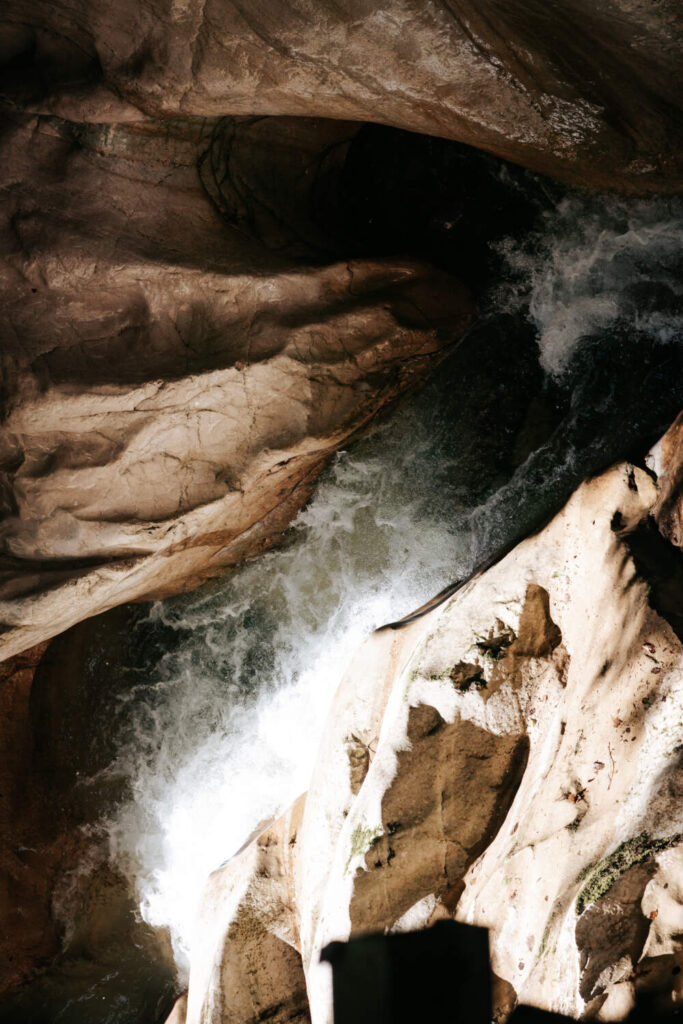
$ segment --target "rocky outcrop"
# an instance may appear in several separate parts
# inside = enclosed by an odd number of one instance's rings
[[[404,0],[384,4],[320,2],[260,3],[161,0],[153,5],[80,0],[64,10],[45,0],[11,0],[3,14],[3,94],[18,107],[56,114],[78,122],[115,122],[195,116],[289,114],[379,122],[432,135],[457,139],[536,169],[585,184],[632,188],[675,188],[682,182],[679,71],[682,14],[676,0],[663,0],[655,5],[618,0],[565,0],[550,5],[534,0],[509,5],[499,0],[443,0],[418,7]]]
[[[190,979],[187,1024],[251,1021],[257,1011],[273,1013],[299,990],[304,972],[313,1024],[331,1020],[329,967],[318,960],[327,942],[375,930],[418,928],[449,915],[489,928],[500,1019],[517,1000],[566,1013],[616,1021],[626,1015],[638,990],[657,992],[663,1006],[680,999],[683,827],[681,812],[683,665],[681,631],[670,613],[672,592],[683,587],[683,561],[662,510],[675,504],[680,452],[680,418],[651,456],[649,470],[625,463],[582,485],[551,523],[436,609],[398,631],[385,630],[372,635],[354,658],[338,691],[308,793],[303,801],[212,876],[202,912]],[[667,551],[671,569],[664,587],[639,538],[653,530]],[[291,947],[290,954],[253,960],[248,951],[266,935]],[[250,974],[245,988],[235,964]],[[231,1003],[223,1001],[227,984],[233,984]]]
[[[658,474],[658,488],[659,494],[654,514],[659,531],[670,544],[683,549],[683,412],[657,446],[655,446],[651,454],[652,469]]]
[[[251,1020],[272,1020],[277,1024],[309,1022],[306,982],[300,952],[297,899],[294,887],[294,857],[304,804],[302,797],[288,813],[268,827],[230,862],[230,870],[218,870],[211,876],[197,924],[194,946],[202,951],[197,960],[196,978],[189,992],[185,1020],[218,1020],[223,1024]]]
[[[7,657],[118,603],[190,588],[273,543],[300,508],[326,458],[425,374],[471,320],[473,302],[451,276],[404,259],[340,259],[328,237],[338,228],[345,244],[343,203],[325,224],[311,222],[311,186],[324,190],[337,158],[364,120],[464,142],[573,182],[632,190],[675,190],[682,183],[680,98],[676,89],[681,15],[671,0],[652,5],[571,0],[551,7],[527,0],[511,15],[506,4],[437,2],[416,13],[413,5],[307,4],[175,3],[112,5],[96,0],[62,9],[42,0],[14,0],[2,13],[0,59],[4,121],[2,140],[2,428],[0,437],[0,657]],[[251,128],[269,113],[283,117],[278,127]]]
[[[470,322],[474,307],[465,289],[449,275],[408,261],[356,260],[339,263],[292,263],[228,226],[202,186],[196,169],[207,127],[197,123],[82,128],[52,119],[17,119],[4,135],[2,157],[4,180],[2,358],[5,413],[0,431],[1,501],[0,651],[5,658],[113,605],[192,587],[275,542],[301,506],[326,458],[428,372]]]

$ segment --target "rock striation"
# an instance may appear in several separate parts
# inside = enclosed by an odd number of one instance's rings
[[[519,1001],[576,1016],[623,1019],[639,991],[656,992],[663,1007],[681,999],[683,829],[680,795],[683,784],[683,633],[677,616],[683,585],[683,561],[673,523],[680,503],[681,417],[648,458],[648,468],[623,463],[581,486],[551,523],[436,609],[402,629],[375,632],[358,651],[340,685],[307,795],[211,877],[199,920],[188,993],[186,1024],[236,1024],[254,1019],[331,1021],[331,978],[319,952],[329,941],[372,931],[420,928],[449,915],[490,929],[498,1020]],[[253,957],[253,946],[273,948],[273,956]]]
[[[45,0],[9,0],[2,19],[2,92],[18,109],[54,114],[78,122],[111,122],[230,115],[297,115],[379,122],[422,133],[457,139],[538,170],[584,184],[633,189],[674,189],[681,184],[681,116],[678,84],[682,18],[677,0],[661,0],[656,4],[627,0],[565,0],[549,5],[539,0],[521,0],[512,7],[501,0],[438,0],[418,7],[407,0],[378,3],[299,0],[256,4],[238,0],[159,0],[153,4],[77,0],[65,10]]]
[[[114,605],[193,587],[276,541],[301,506],[326,459],[406,390],[417,385],[471,322],[474,307],[466,289],[448,274],[407,260],[365,259],[331,263],[292,263],[228,225],[202,187],[197,169],[207,126],[196,124],[80,127],[53,119],[19,117],[4,134],[2,156],[5,197],[2,225],[3,264],[2,359],[5,410],[0,432],[0,583],[1,657],[7,657]]]

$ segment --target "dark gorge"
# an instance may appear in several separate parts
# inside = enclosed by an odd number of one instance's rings
[[[364,4],[236,3],[56,6],[15,0],[0,16],[2,231],[0,514],[0,1020],[5,1024],[166,1024],[250,1024],[258,1020],[332,1024],[331,973],[319,954],[330,942],[421,930],[448,919],[489,929],[494,1018],[500,1024],[524,1004],[574,1019],[625,1020],[639,1001],[668,1013],[680,1000],[682,660],[680,636],[683,211],[681,191],[680,14],[675,3]]]

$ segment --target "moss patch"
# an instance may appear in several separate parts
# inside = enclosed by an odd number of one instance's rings
[[[587,907],[604,897],[619,878],[632,866],[642,863],[649,857],[672,847],[681,842],[683,834],[677,833],[669,837],[651,839],[647,832],[642,832],[637,836],[624,842],[615,850],[596,864],[590,867],[579,876],[579,881],[586,878],[576,900],[576,912],[579,917]]]
[[[540,945],[539,946],[535,962],[538,963],[545,954],[547,950],[548,941],[551,929],[551,922],[548,922],[544,930]]]
[[[350,851],[345,870],[347,871],[352,860],[356,856],[365,854],[375,842],[376,843],[381,837],[383,833],[381,827],[369,828],[359,825],[353,831],[351,836]]]

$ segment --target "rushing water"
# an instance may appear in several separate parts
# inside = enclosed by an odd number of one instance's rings
[[[615,340],[627,347],[640,339],[663,345],[680,342],[683,287],[681,264],[683,249],[683,203],[680,198],[637,199],[597,196],[569,195],[543,212],[540,225],[519,242],[507,238],[499,247],[507,259],[514,283],[506,282],[498,291],[498,301],[509,302],[517,289],[515,308],[528,306],[530,319],[537,329],[541,366],[555,377],[572,371],[572,358],[589,337],[597,337],[603,346],[613,347]],[[620,374],[617,360],[615,375]]]
[[[132,781],[133,798],[111,823],[112,855],[136,877],[144,917],[152,924],[170,926],[179,968],[186,968],[197,901],[209,872],[237,850],[258,823],[285,808],[307,786],[326,712],[347,658],[368,631],[428,598],[463,569],[464,559],[454,540],[453,512],[458,496],[450,478],[452,456],[428,393],[351,453],[340,452],[316,489],[314,498],[296,521],[286,546],[247,565],[218,588],[153,606],[149,619],[174,630],[173,649],[164,656],[153,677],[127,696],[129,740],[118,763]]]
[[[681,254],[681,206],[677,202],[609,200],[571,196],[544,213],[540,227],[520,244],[502,244],[510,278],[491,300],[488,319],[441,369],[427,389],[370,438],[337,456],[292,529],[287,546],[246,565],[222,585],[153,606],[144,629],[160,622],[174,637],[152,676],[128,694],[119,714],[127,735],[117,767],[130,781],[132,796],[109,823],[112,855],[135,879],[143,915],[151,924],[169,926],[181,976],[186,972],[196,906],[208,873],[235,852],[260,822],[277,813],[306,788],[327,709],[350,653],[371,629],[406,612],[538,523],[586,475],[664,428],[680,404]],[[533,411],[540,394],[546,405],[534,428]],[[518,440],[532,420],[527,452]],[[491,451],[484,437],[494,426]]]
[[[151,606],[135,626],[133,680],[106,709],[106,729],[116,737],[117,753],[106,774],[127,793],[105,820],[112,861],[129,879],[146,922],[170,930],[181,985],[186,977],[197,904],[208,873],[230,857],[262,821],[276,814],[306,788],[329,704],[350,654],[370,630],[409,611],[492,554],[501,553],[555,511],[582,479],[620,457],[637,457],[663,431],[683,404],[681,337],[683,321],[683,202],[676,200],[630,200],[570,194],[546,205],[534,229],[521,240],[496,241],[502,277],[490,291],[482,320],[423,390],[369,437],[335,457],[281,548],[243,566],[224,582]],[[60,1021],[101,1020],[129,1024],[136,1018],[111,995],[99,1017],[64,1013]]]

